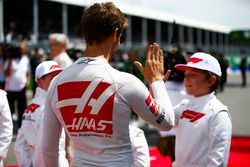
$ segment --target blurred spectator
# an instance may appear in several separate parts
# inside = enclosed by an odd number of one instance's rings
[[[174,68],[176,64],[184,64],[186,63],[186,59],[182,53],[180,48],[179,46],[175,46],[168,52],[169,51],[164,51],[164,68],[165,72],[170,69],[171,71],[170,77],[169,77],[168,81],[173,81],[178,83],[182,83],[184,78],[184,72],[179,70],[177,70]]]
[[[4,67],[5,58],[4,57],[4,47],[1,43],[0,46],[0,89],[4,89],[5,82]]]
[[[33,45],[37,43],[37,39],[35,35],[36,34],[31,33],[33,32],[31,31],[28,32],[28,38],[27,36],[29,43],[31,43]]]
[[[9,103],[12,115],[13,116],[15,115],[15,102],[17,102],[18,116],[17,118],[13,117],[14,118],[12,119],[17,119],[19,128],[21,125],[21,120],[22,116],[27,104],[26,94],[26,90],[29,86],[30,78],[30,62],[28,57],[27,56],[27,46],[25,42],[21,42],[19,46],[17,47],[13,47],[9,48],[8,54],[7,56],[7,60],[5,64],[5,72],[6,80],[5,89],[7,92],[7,96]]]
[[[6,43],[11,43],[13,38],[13,34],[14,36],[13,31],[8,31],[8,33],[6,35],[5,39]]]
[[[25,40],[25,36],[23,34],[19,33],[18,35],[17,33],[17,41],[20,42],[24,41]]]
[[[140,61],[144,66],[144,62],[141,61],[143,60],[140,60],[139,52],[135,50],[133,50],[129,52],[128,55],[129,61],[126,62],[124,66],[123,71],[127,72],[134,75],[142,81],[144,81],[144,77],[143,76],[140,72],[138,68],[133,64],[135,60],[136,61]]]
[[[246,73],[247,67],[247,55],[245,50],[242,50],[241,53],[241,58],[240,67],[242,78],[242,85],[240,86],[245,87],[246,87],[247,79]]]
[[[67,39],[66,35],[59,33],[54,33],[49,36],[49,44],[50,54],[55,61],[63,68],[65,68],[72,64],[72,62],[73,62],[69,56],[66,51],[67,49],[68,37]]]
[[[223,54],[219,53],[218,53],[214,55],[212,55],[216,57],[220,65],[222,74],[221,77],[219,90],[222,92],[224,91],[225,85],[227,81],[227,69],[229,66],[228,60],[226,59],[225,58]]]
[[[39,63],[40,64],[43,60],[44,62],[47,58],[47,55],[46,55],[44,50],[41,48],[37,48],[39,47],[35,48],[33,48],[35,49],[31,51],[30,61],[31,67],[31,83],[32,87],[33,95],[35,94],[35,89],[36,91],[37,84],[35,80],[35,70]]]

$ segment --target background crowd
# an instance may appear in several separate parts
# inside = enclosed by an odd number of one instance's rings
[[[14,133],[17,133],[17,128],[22,127],[22,117],[27,107],[28,100],[27,99],[27,91],[32,90],[34,96],[37,85],[36,69],[38,65],[46,60],[54,60],[57,64],[63,68],[67,68],[80,57],[86,53],[82,50],[67,49],[69,41],[66,35],[61,33],[53,33],[48,36],[48,49],[47,51],[42,48],[30,47],[27,40],[20,39],[20,41],[14,44],[9,41],[8,39],[6,43],[1,44],[1,63],[0,69],[1,89],[4,89],[7,93],[7,97],[10,108],[12,120],[14,124]],[[184,51],[179,47],[177,43],[173,43],[169,50],[164,50],[163,55],[165,64],[164,67],[165,72],[170,68],[172,72],[166,85],[166,89],[170,89],[169,92],[174,91],[180,95],[173,94],[175,97],[179,97],[180,99],[170,98],[173,103],[177,103],[181,100],[181,95],[185,96],[184,90],[181,86],[184,78],[184,73],[180,71],[175,71],[175,64],[184,64],[189,63],[190,54],[192,55],[198,51],[202,53],[202,49],[190,52]],[[134,65],[135,61],[144,64],[146,52],[138,50],[130,50],[128,51],[118,50],[110,63],[114,68],[131,74],[136,76],[147,86],[145,75],[142,75],[142,70]],[[215,93],[223,92],[224,90],[227,79],[227,71],[229,64],[223,55],[223,53],[219,53],[215,51],[211,51],[210,54],[214,56],[218,60],[221,70],[221,83]],[[245,51],[242,51],[242,59],[240,67],[242,74],[242,87],[246,87],[246,74],[247,64]],[[137,122],[137,126],[142,126],[138,121],[138,116],[134,112],[134,118]],[[174,162],[175,159],[175,155],[168,153]],[[174,131],[171,135],[172,136],[176,135]],[[165,138],[166,134],[160,134]],[[174,146],[174,139],[172,143]],[[70,146],[70,141],[68,141],[68,142]],[[174,148],[169,148],[170,150]]]

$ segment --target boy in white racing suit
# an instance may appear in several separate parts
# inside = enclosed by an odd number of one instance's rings
[[[232,125],[230,115],[228,111],[228,108],[219,101],[214,94],[214,91],[219,87],[219,79],[221,75],[221,70],[218,61],[212,56],[205,53],[199,52],[192,55],[188,60],[187,64],[179,64],[174,67],[185,72],[184,85],[187,93],[189,97],[181,101],[174,109],[175,113],[176,133],[176,147],[175,151],[176,157],[173,167],[227,167],[228,159],[230,148],[230,144],[232,132]]]
[[[33,167],[41,166],[42,164],[39,147],[41,143],[41,139],[42,131],[41,131],[43,124],[44,105],[47,93],[47,90],[50,84],[51,80],[63,70],[55,61],[44,61],[38,65],[35,72],[36,80],[38,87],[36,88],[36,92],[34,97],[30,103],[27,107],[23,115],[22,121],[22,125],[18,132],[14,149],[16,156],[17,162],[20,167],[30,167],[35,166]],[[65,133],[61,133],[60,140],[60,167],[69,167],[68,163],[65,157]]]

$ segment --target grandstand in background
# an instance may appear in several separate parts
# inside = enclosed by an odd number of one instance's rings
[[[129,21],[130,26],[126,29],[125,36],[126,41],[122,45],[121,49],[128,50],[132,50],[144,48],[150,43],[155,42],[159,43],[163,48],[167,49],[172,43],[174,33],[175,43],[178,43],[183,50],[193,51],[200,49],[207,51],[213,50],[227,54],[238,54],[243,49],[250,53],[250,37],[244,42],[235,42],[235,38],[240,41],[242,37],[238,37],[226,27],[219,25],[213,25],[200,21],[196,21],[186,18],[158,12],[129,4],[129,3],[124,2],[122,3],[115,3],[126,15]],[[3,40],[8,42],[10,40],[13,42],[25,38],[31,41],[33,46],[34,45],[46,46],[47,39],[49,34],[55,32],[63,32],[69,36],[71,43],[71,47],[79,49],[84,49],[85,44],[81,37],[80,22],[82,13],[87,6],[91,4],[92,0],[21,0],[0,0],[0,11],[2,7],[2,13]],[[176,26],[172,26],[175,19]]]

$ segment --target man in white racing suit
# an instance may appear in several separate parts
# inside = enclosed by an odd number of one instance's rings
[[[167,130],[173,127],[174,123],[174,115],[172,105],[167,94],[163,80],[163,56],[157,44],[150,45],[147,54],[147,59],[145,68],[138,62],[135,63],[149,82],[153,97],[147,88],[139,79],[132,75],[127,73],[121,72],[113,68],[108,62],[119,46],[122,33],[127,25],[127,21],[123,13],[111,2],[106,3],[96,3],[88,8],[85,12],[82,18],[82,31],[87,44],[84,56],[75,61],[75,62],[61,73],[51,83],[45,105],[44,122],[44,134],[42,140],[43,158],[46,167],[58,166],[58,145],[61,129],[65,128],[73,143],[74,154],[72,167],[92,166],[123,167],[131,167],[133,164],[133,157],[129,132],[129,124],[132,110],[145,120],[145,121],[161,130]]]
[[[41,137],[42,133],[41,129],[43,125],[44,104],[46,97],[46,92],[52,79],[57,75],[63,70],[55,61],[44,61],[38,65],[35,72],[36,80],[38,87],[36,88],[36,92],[34,97],[30,103],[27,107],[23,115],[22,121],[22,125],[18,132],[14,149],[16,156],[18,166],[23,167],[33,167],[31,166],[37,167],[42,165],[41,156],[41,151],[39,150],[39,146],[41,142]],[[65,132],[60,137],[60,167],[69,167],[68,162],[65,156]]]

